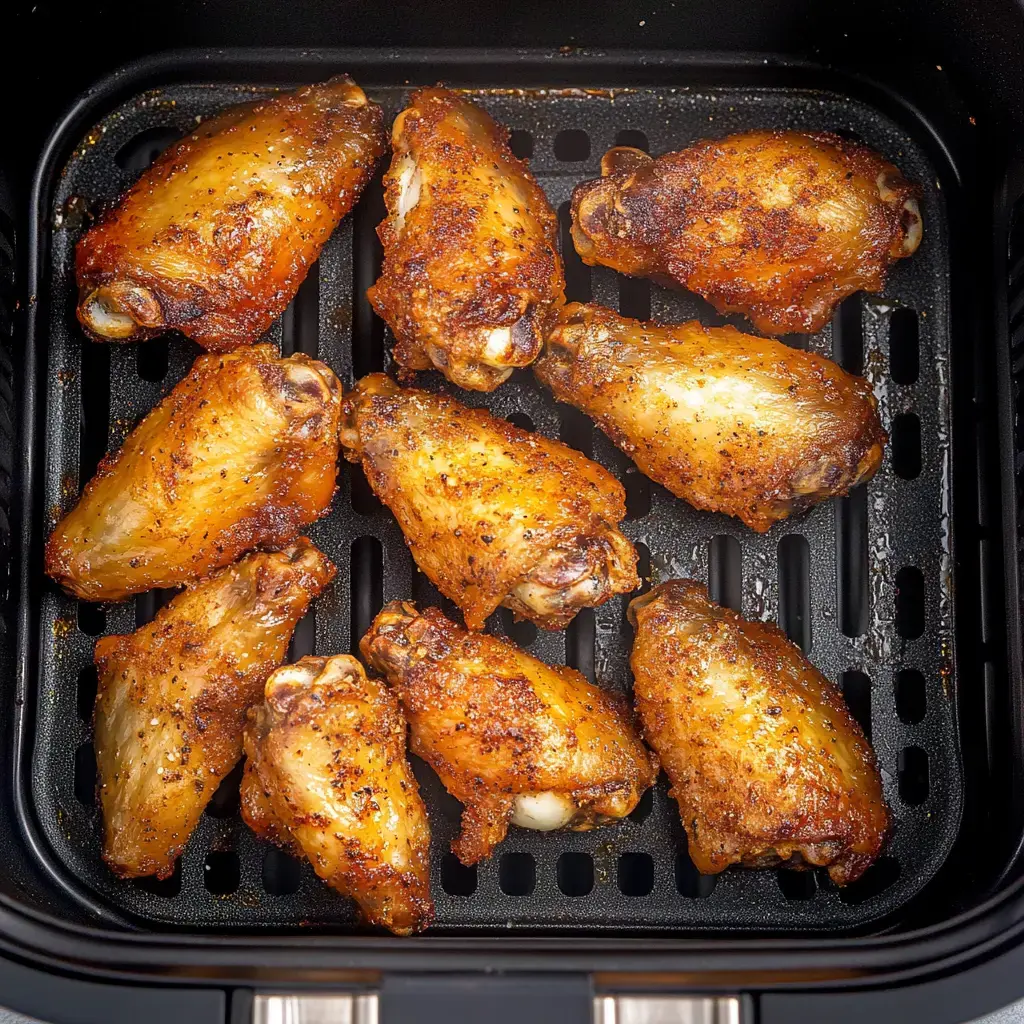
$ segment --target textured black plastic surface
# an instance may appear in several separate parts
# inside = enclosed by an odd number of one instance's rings
[[[624,529],[641,549],[641,568],[651,580],[686,574],[708,580],[714,596],[753,617],[775,618],[842,689],[875,743],[898,826],[885,858],[856,886],[840,893],[823,874],[731,871],[715,879],[698,877],[685,852],[685,838],[663,783],[622,826],[584,835],[540,835],[514,829],[493,860],[468,872],[445,851],[457,828],[458,807],[424,765],[416,765],[432,813],[434,890],[440,929],[842,929],[862,924],[901,907],[941,866],[957,832],[962,800],[953,695],[949,504],[950,432],[945,204],[925,154],[898,126],[868,107],[833,94],[781,89],[483,90],[476,98],[514,130],[513,146],[526,156],[560,215],[575,183],[594,174],[601,152],[620,141],[662,152],[710,134],[771,125],[841,130],[881,150],[924,186],[925,240],[917,256],[896,266],[884,295],[848,299],[828,330],[811,339],[788,339],[829,354],[872,380],[892,443],[883,468],[865,491],[757,536],[734,521],[697,512],[644,479],[584,417],[555,403],[525,372],[490,397],[460,393],[460,398],[567,441],[612,468],[627,485],[630,513]],[[352,905],[323,887],[309,870],[254,840],[237,816],[237,774],[222,787],[183,856],[179,873],[166,883],[119,883],[101,866],[88,715],[95,684],[90,655],[96,634],[130,631],[151,617],[164,594],[101,608],[76,603],[51,587],[44,593],[38,625],[41,660],[31,781],[35,812],[51,849],[54,870],[83,886],[102,908],[144,923],[192,928],[345,927],[353,923]],[[49,522],[76,498],[80,479],[186,371],[198,349],[181,338],[110,348],[85,343],[73,322],[72,249],[91,212],[113,197],[172,139],[203,117],[256,93],[251,87],[181,85],[135,98],[107,117],[74,153],[54,197],[44,505]],[[359,471],[345,468],[333,512],[310,533],[339,566],[338,580],[297,633],[292,654],[349,651],[382,600],[411,596],[425,604],[439,597],[413,565],[392,517],[371,496]],[[388,338],[361,296],[376,274],[378,255],[373,229],[382,211],[378,185],[335,234],[293,305],[269,334],[288,351],[300,349],[327,361],[344,380],[387,365]],[[580,616],[565,633],[541,633],[500,613],[489,623],[550,662],[568,661],[606,687],[628,688],[629,630],[621,599]],[[593,299],[635,315],[723,322],[699,299],[584,267],[567,251],[569,298]],[[378,87],[371,93],[393,116],[407,95],[401,87]]]

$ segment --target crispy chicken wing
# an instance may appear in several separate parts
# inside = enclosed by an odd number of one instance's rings
[[[385,180],[388,217],[377,229],[384,248],[383,274],[367,294],[376,312],[391,326],[397,340],[393,356],[406,371],[436,368],[461,387],[491,392],[516,368],[530,364],[540,351],[545,323],[552,308],[563,303],[564,276],[557,244],[557,219],[524,162],[515,159],[508,146],[508,133],[475,104],[445,89],[420,89],[394,123],[392,140],[394,156]]]
[[[335,489],[341,386],[331,369],[299,353],[283,360],[271,345],[257,345],[223,355],[201,355],[186,378],[131,432],[118,454],[104,459],[73,510],[60,521],[46,544],[45,571],[76,596],[89,600],[115,600],[157,587],[174,587],[229,563],[255,546],[280,547],[327,510]]]
[[[462,832],[451,849],[467,865],[489,856],[506,835],[509,823],[542,831],[566,828],[581,832],[628,815],[657,775],[657,764],[635,733],[626,702],[591,684],[574,669],[546,665],[501,638],[469,632],[451,623],[436,607],[419,613],[411,603],[395,601],[383,608],[359,646],[369,665],[384,674],[398,694],[410,724],[412,751],[433,767],[450,793],[463,803]]]
[[[94,341],[136,341],[175,328],[210,350],[221,351],[255,341],[290,302],[332,231],[357,200],[386,144],[382,113],[349,78],[340,78],[230,109],[166,150],[111,211],[101,218],[78,243],[75,270],[80,293],[78,318]]]
[[[426,928],[434,915],[429,890],[429,826],[416,781],[406,758],[406,725],[395,697],[382,682],[368,679],[358,661],[344,654],[330,658],[306,657],[273,673],[266,684],[265,702],[252,710],[246,733],[246,750],[264,792],[265,805],[278,820],[271,828],[279,842],[287,836],[308,858],[317,874],[335,889],[355,900],[368,920],[403,935]],[[268,830],[265,815],[249,822],[266,836]]]
[[[470,409],[447,397],[399,387],[381,373],[366,377],[345,397],[341,437],[347,459],[361,464],[374,492],[396,514],[416,563],[443,593],[460,606],[470,629],[482,629],[487,616],[501,604],[546,629],[562,629],[582,607],[594,606],[639,586],[635,550],[615,525],[625,516],[624,488],[607,471],[565,445],[518,428],[479,409]]]
[[[708,600],[704,587],[692,581],[672,579],[632,602],[629,615],[637,631],[631,662],[635,677],[634,692],[645,737],[656,751],[672,785],[689,842],[689,854],[700,873],[717,873],[734,863],[756,868],[785,861],[790,867],[828,866],[830,876],[840,886],[856,880],[878,856],[889,830],[889,815],[874,754],[835,685],[819,673],[775,625],[745,620]]]
[[[820,331],[841,299],[859,290],[880,291],[890,264],[915,252],[923,235],[917,187],[907,182],[897,168],[869,149],[831,134],[784,131],[755,131],[709,141],[654,159],[639,150],[622,147],[608,151],[602,162],[602,178],[578,185],[572,196],[573,237],[577,250],[586,263],[604,265],[627,274],[674,281],[709,300],[720,312],[743,312],[763,334]]]
[[[626,319],[597,305],[568,305],[534,370],[559,399],[587,412],[644,473],[699,509],[722,512],[739,517],[754,530],[765,531],[776,521],[868,480],[880,466],[886,439],[869,384],[817,354],[794,349],[778,341],[743,335],[732,327],[704,328],[697,321],[668,327]]]
[[[261,699],[265,680],[286,656],[293,629],[312,601],[335,575],[334,565],[304,537],[280,553],[254,553],[182,593],[133,635],[101,637],[94,649],[99,681],[94,720],[100,799],[105,824],[103,858],[119,876],[168,876],[217,786],[241,758],[246,710]]]

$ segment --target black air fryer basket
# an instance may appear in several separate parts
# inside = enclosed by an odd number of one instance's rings
[[[797,4],[755,7],[724,3],[648,12],[635,5],[510,12],[505,30],[469,7],[381,12],[387,27],[341,4],[335,17],[299,6],[291,19],[222,2],[151,15],[167,38],[136,39],[127,53],[103,37],[128,8],[71,17],[54,45],[52,12],[19,8],[11,40],[43,64],[36,93],[16,108],[14,135],[46,142],[39,160],[0,158],[14,188],[0,222],[0,306],[16,311],[0,369],[0,525],[11,569],[0,673],[4,770],[0,775],[0,1001],[48,1020],[353,1021],[420,1019],[657,1020],[961,1020],[1024,994],[1019,848],[1024,837],[1018,529],[1024,446],[1016,427],[1017,375],[1024,372],[1024,214],[1014,216],[1024,177],[1015,149],[1024,16],[1012,3],[990,11],[856,5],[837,22]],[[393,117],[414,87],[439,81],[469,90],[511,133],[560,216],[569,300],[594,300],[634,317],[728,323],[701,300],[581,264],[568,238],[568,198],[612,144],[630,144],[658,153],[727,132],[767,126],[834,131],[876,148],[921,184],[925,234],[920,252],[893,268],[883,294],[850,297],[821,334],[787,338],[871,379],[890,440],[882,470],[867,486],[757,535],[727,517],[698,513],[640,475],[597,429],[521,372],[494,394],[458,397],[572,445],[608,467],[627,487],[626,533],[639,549],[644,579],[703,578],[716,601],[776,622],[842,690],[875,747],[897,827],[884,855],[857,884],[839,890],[823,871],[695,871],[664,778],[618,828],[550,836],[513,829],[492,860],[466,870],[448,851],[460,811],[425,764],[414,764],[430,810],[436,925],[423,936],[401,940],[358,926],[351,903],[324,887],[307,867],[257,841],[238,818],[238,772],[222,784],[170,880],[119,882],[101,865],[91,737],[94,638],[148,622],[167,595],[154,593],[111,606],[76,603],[42,576],[42,540],[105,453],[186,373],[199,348],[179,336],[126,346],[88,344],[74,322],[73,246],[94,212],[124,189],[170,141],[227,104],[346,71]],[[374,499],[359,469],[345,467],[331,515],[309,531],[340,572],[296,632],[291,654],[351,652],[377,610],[394,597],[449,606],[414,567],[393,517]],[[379,178],[334,236],[269,339],[327,361],[345,382],[390,365],[390,336],[364,300],[381,262],[374,229],[384,213]],[[571,664],[600,685],[628,692],[631,633],[622,598],[579,615],[566,632],[544,633],[498,612],[487,625],[547,661]],[[345,49],[182,49],[123,63],[159,44],[327,42]],[[98,39],[95,68],[72,38]],[[407,48],[428,40],[462,48]]]

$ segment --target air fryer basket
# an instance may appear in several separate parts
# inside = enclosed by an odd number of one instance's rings
[[[489,397],[458,392],[459,398],[570,443],[612,469],[628,488],[627,534],[637,545],[645,578],[695,577],[708,581],[713,596],[749,616],[776,620],[842,690],[875,745],[897,826],[885,855],[858,884],[839,891],[823,872],[739,871],[701,878],[687,856],[685,836],[663,780],[623,825],[583,834],[546,835],[513,829],[493,860],[465,870],[448,851],[460,810],[427,767],[416,764],[433,822],[432,873],[439,931],[487,928],[505,930],[849,930],[898,911],[939,870],[957,835],[963,793],[954,696],[950,494],[950,338],[946,212],[938,171],[910,131],[868,105],[829,91],[752,84],[695,89],[594,81],[588,89],[509,89],[498,74],[471,95],[513,131],[512,145],[530,164],[561,218],[569,300],[593,300],[641,318],[725,322],[700,300],[582,265],[568,240],[568,200],[574,184],[596,174],[600,155],[612,144],[638,145],[656,154],[711,135],[768,126],[836,131],[875,147],[922,185],[925,238],[919,253],[895,266],[883,294],[849,298],[821,335],[787,339],[823,353],[871,379],[891,441],[883,467],[865,488],[758,535],[725,517],[699,513],[644,478],[586,418],[554,400],[524,371]],[[92,913],[107,920],[185,929],[351,928],[353,905],[323,886],[308,868],[254,839],[238,817],[238,772],[219,790],[170,880],[129,883],[115,879],[100,862],[90,718],[96,683],[91,650],[98,634],[131,631],[151,618],[165,593],[102,607],[73,600],[48,585],[35,624],[39,665],[26,801],[54,877]],[[72,504],[101,457],[186,373],[199,349],[180,337],[126,346],[89,344],[74,322],[73,246],[95,212],[118,195],[164,146],[213,112],[260,94],[253,86],[188,82],[130,97],[106,115],[71,154],[50,202],[50,295],[45,329],[47,414],[37,456],[45,459],[41,513],[48,527]],[[398,597],[445,604],[413,564],[392,516],[372,497],[359,470],[346,466],[332,513],[309,532],[340,568],[337,580],[296,634],[292,655],[352,651],[382,602]],[[390,339],[363,296],[380,267],[374,228],[383,213],[377,184],[332,238],[292,306],[269,333],[285,352],[301,350],[329,362],[344,382],[387,365]],[[569,662],[603,686],[628,691],[630,634],[623,597],[579,616],[566,632],[544,633],[501,612],[488,624],[552,663]],[[393,118],[409,94],[400,83],[380,83],[368,90]]]

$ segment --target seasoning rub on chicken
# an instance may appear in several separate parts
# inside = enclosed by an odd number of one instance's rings
[[[470,629],[482,629],[487,616],[501,604],[546,629],[561,629],[581,610],[637,588],[636,551],[616,526],[625,516],[625,495],[621,484],[607,471],[562,443],[521,429],[482,410],[469,408],[448,397],[399,387],[381,373],[363,378],[345,398],[341,439],[347,459],[361,464],[374,493],[395,513],[416,563],[441,591],[461,608]]]

